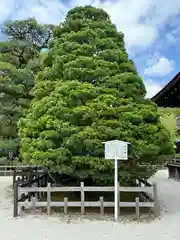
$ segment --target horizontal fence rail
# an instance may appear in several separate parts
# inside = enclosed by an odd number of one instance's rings
[[[26,168],[38,168],[38,172],[43,172],[42,167],[43,169],[43,166],[37,165],[17,165],[13,164],[15,165],[0,165],[0,175],[3,176],[7,176],[12,174],[14,169],[16,169],[18,171],[22,170]],[[150,165],[152,168],[152,166],[154,167],[158,167],[156,168],[162,169],[167,167],[167,162],[166,164],[160,165]],[[145,165],[143,166],[148,166],[149,165]],[[176,161],[173,162],[176,163]],[[142,166],[144,165],[140,165]]]
[[[79,192],[82,190],[81,187],[49,187],[51,188],[45,187],[30,187],[22,188],[24,187],[19,187],[18,190],[20,193],[31,192],[49,192],[47,191],[54,192]],[[114,187],[93,187],[85,186],[84,188],[83,186],[83,191],[92,192],[112,192],[114,191]],[[150,190],[150,187],[119,187],[119,191],[122,192],[146,192]]]
[[[84,207],[100,207],[100,200],[95,202],[91,201],[88,201],[84,202]],[[119,202],[119,207],[136,207],[136,202]],[[154,207],[154,203],[150,202],[139,202],[139,207],[150,207],[150,208]],[[76,202],[69,201],[71,202],[67,202],[67,206],[72,207],[81,207],[82,204],[83,203],[74,201]],[[52,207],[64,207],[64,202],[58,202],[54,201],[49,205]],[[48,207],[48,202],[36,202],[35,206],[38,207]],[[114,202],[105,202],[103,203],[104,207],[114,207]],[[22,206],[31,207],[32,205],[32,203],[24,202],[19,202],[19,205]]]
[[[85,201],[85,192],[114,192],[114,187],[100,186],[84,186],[83,181],[80,186],[68,187],[63,186],[61,187],[53,187],[49,182],[47,187],[19,187],[17,182],[15,183],[14,194],[14,218],[18,215],[19,211],[18,207],[25,207],[32,208],[34,213],[36,211],[36,207],[47,207],[47,213],[50,214],[51,212],[51,207],[64,207],[64,214],[68,214],[68,207],[81,207],[81,214],[85,214],[85,207],[100,207],[100,213],[104,215],[104,207],[114,207],[114,202],[110,201],[104,201],[104,197],[100,196],[99,201]],[[118,192],[119,198],[119,211],[121,207],[134,207],[135,209],[136,217],[139,218],[140,208],[144,207],[148,208],[152,208],[155,216],[159,216],[158,200],[157,195],[157,188],[155,183],[154,185],[144,186],[127,187],[119,186]],[[80,192],[81,201],[69,201],[67,197],[64,198],[64,201],[52,201],[51,192]],[[149,196],[148,201],[140,201],[139,197],[135,198],[134,202],[121,202],[120,197],[122,192],[134,192],[145,193]],[[27,193],[29,194],[34,193],[34,194],[30,201],[28,202],[21,201],[23,193],[24,195]],[[46,201],[39,201],[36,196],[40,193],[46,193],[47,198]],[[140,184],[140,182],[137,183]]]
[[[21,176],[23,174],[23,170],[27,168],[32,168],[30,169],[37,168],[37,173],[43,173],[44,171],[40,169],[38,169],[39,167],[40,168],[39,166],[23,165],[0,165],[0,176],[13,176],[13,171],[16,170],[18,175]]]
[[[29,165],[0,165],[0,176],[11,176],[13,175],[13,171],[15,168],[17,172],[18,171],[19,176],[21,175],[21,171],[23,171],[23,169],[27,168],[41,168],[39,169],[37,171],[38,173],[42,173],[43,171],[44,170],[40,169],[44,167],[43,166]],[[167,167],[167,164],[163,164],[165,165],[154,165],[154,167],[157,167],[159,169],[163,169]],[[153,166],[152,164],[151,167]],[[145,166],[147,166],[146,164]]]

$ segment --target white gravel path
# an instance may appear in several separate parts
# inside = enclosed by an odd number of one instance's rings
[[[12,217],[12,191],[8,190],[8,186],[12,183],[12,177],[0,177],[0,231],[2,239],[11,240],[54,240],[58,239],[69,240],[104,240],[102,239],[111,240],[120,240],[118,239],[127,240],[157,240],[161,239],[166,240],[180,240],[180,226],[179,222],[180,218],[180,183],[169,179],[168,178],[166,170],[161,170],[150,180],[158,183],[158,187],[159,197],[161,202],[162,214],[161,218],[154,220],[149,223],[117,223],[101,221],[96,221],[84,220],[83,222],[71,223],[65,223],[61,221],[56,217],[25,216],[25,217],[14,219]]]

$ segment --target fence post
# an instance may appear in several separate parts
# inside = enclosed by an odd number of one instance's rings
[[[38,189],[40,187],[42,187],[41,184],[39,177],[37,179],[37,185]],[[41,198],[41,194],[43,194],[41,192],[37,192],[37,197],[38,199]]]
[[[18,182],[14,183],[14,200],[13,213],[13,217],[17,217],[18,215],[18,183],[16,183]]]
[[[36,197],[32,197],[32,206],[33,214],[35,214],[36,210]]]
[[[45,176],[43,176],[41,184],[41,187],[45,187],[45,179],[46,181]],[[42,196],[44,197],[45,196],[45,192],[42,192]]]
[[[120,190],[120,184],[118,184],[119,188],[117,189],[119,190],[118,193],[118,215],[120,218],[120,200],[121,202],[120,197],[121,195]]]
[[[138,220],[140,216],[140,212],[139,201],[139,197],[137,197],[135,198],[136,208],[135,206],[136,213],[136,217]]]
[[[84,182],[81,182],[81,214],[84,214],[85,212],[84,199],[85,201],[84,190]]]
[[[179,180],[179,173],[177,167],[175,169],[175,180]]]
[[[25,180],[25,176],[23,171],[22,173],[22,180],[23,184]]]
[[[48,183],[47,186],[47,214],[50,215],[51,209],[51,183]]]
[[[104,215],[104,201],[103,197],[100,197],[100,211],[101,215]]]
[[[5,165],[5,170],[4,175],[7,176],[7,165]]]
[[[13,173],[13,184],[12,188],[14,189],[14,185],[16,180],[16,170],[14,168]]]
[[[64,214],[67,214],[68,212],[68,198],[66,196],[64,199]]]
[[[28,176],[28,187],[31,187],[31,183],[33,174],[32,170],[29,169]],[[30,202],[31,200],[32,193],[31,192],[27,194],[29,195],[28,201]],[[23,173],[23,170],[22,171]]]
[[[155,217],[159,217],[160,215],[160,207],[158,198],[157,189],[157,184],[155,184],[157,183],[153,184],[153,190],[154,204],[154,213]]]
[[[167,166],[168,170],[168,178],[172,177],[171,176],[170,170],[169,166]]]

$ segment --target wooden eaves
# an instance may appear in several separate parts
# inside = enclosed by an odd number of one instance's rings
[[[169,91],[173,89],[179,81],[179,85],[180,83],[180,72],[178,72],[178,74],[166,85],[155,95],[151,98],[152,101],[156,103],[156,101],[157,103],[159,99]]]

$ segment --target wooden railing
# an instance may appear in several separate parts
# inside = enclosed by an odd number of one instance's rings
[[[0,176],[13,176],[13,169],[14,169],[18,170],[16,171],[20,173],[18,174],[21,175],[21,171],[26,168],[30,166],[28,165],[0,165]],[[38,170],[38,172],[43,172],[42,170]],[[31,166],[32,168],[37,166]]]
[[[0,176],[12,176],[13,175],[13,171],[11,170],[11,166],[9,165],[10,166],[6,165],[2,165],[2,167],[0,164]]]
[[[47,187],[19,187],[17,182],[15,183],[14,194],[14,217],[18,216],[19,212],[19,207],[25,207],[32,208],[34,213],[36,211],[36,207],[47,207],[47,213],[50,214],[51,212],[51,207],[64,207],[64,214],[68,214],[68,207],[80,207],[81,211],[81,215],[85,213],[85,207],[100,207],[100,213],[104,215],[104,208],[110,207],[114,207],[114,202],[109,202],[104,200],[103,196],[99,197],[99,201],[85,201],[85,192],[114,192],[114,187],[104,186],[84,186],[83,181],[80,186],[75,186],[71,187],[67,186],[57,187],[53,187],[49,182]],[[140,208],[149,208],[153,209],[155,216],[158,217],[160,213],[158,200],[157,195],[157,188],[156,184],[152,185],[146,186],[129,187],[125,187],[119,186],[119,192],[118,190],[119,198],[119,211],[121,207],[134,207],[135,209],[136,217],[138,218],[140,214]],[[51,194],[53,192],[80,192],[81,197],[81,201],[69,201],[67,197],[64,198],[64,201],[52,201]],[[142,202],[137,196],[133,202],[122,202],[120,197],[122,192],[128,192],[148,193],[148,195],[152,197],[148,199],[148,201]],[[34,195],[29,202],[21,201],[21,196],[26,193],[33,193]],[[39,201],[37,197],[34,196],[39,193],[46,193],[47,198],[46,201]]]
[[[175,161],[173,162],[168,164],[168,172],[169,178],[173,179],[177,181],[180,181],[180,161]]]

